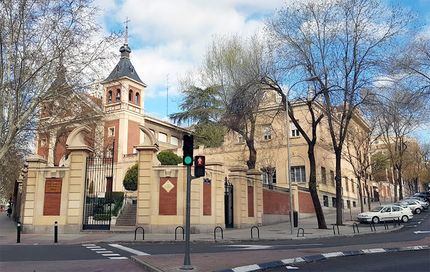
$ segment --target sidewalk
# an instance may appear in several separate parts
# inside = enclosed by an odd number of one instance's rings
[[[345,221],[343,226],[339,226],[339,235],[337,227],[335,229],[336,235],[334,234],[332,224],[335,223],[335,214],[326,214],[326,221],[328,229],[317,229],[316,217],[304,218],[299,219],[299,225],[291,235],[290,224],[291,223],[287,222],[259,227],[260,240],[303,239],[329,237],[341,235],[343,236],[369,234],[373,232],[369,225],[359,225],[359,233],[355,233],[353,227],[354,221]],[[91,242],[129,242],[134,241],[135,227],[124,227],[120,228],[112,227],[112,231],[93,231],[70,234],[61,234],[61,228],[58,238],[60,244],[77,244]],[[0,214],[0,244],[16,244],[16,224],[5,215]],[[218,229],[216,235],[217,242],[242,241],[247,241],[251,240],[251,232],[249,227],[244,229],[227,229],[223,230],[223,239],[221,239],[221,233]],[[21,244],[54,244],[53,227],[51,234],[21,234]],[[145,232],[145,242],[153,242],[174,241],[174,233],[151,233]],[[206,233],[191,234],[191,241],[214,241],[214,233],[211,231]],[[389,223],[387,231],[383,224],[376,225],[376,233],[396,230],[402,227],[396,226],[394,229],[394,223]],[[142,242],[142,233],[140,229],[137,234],[137,240]],[[254,241],[258,239],[256,228],[253,232]],[[179,230],[178,235],[178,240],[182,240],[182,234]],[[298,233],[298,228],[302,228],[304,232],[304,238],[301,229],[299,234]]]

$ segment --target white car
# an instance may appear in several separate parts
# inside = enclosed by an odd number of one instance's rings
[[[413,197],[408,197],[403,199],[404,200],[411,200],[417,202],[425,209],[428,209],[429,207],[429,203],[426,201],[424,201],[421,199]]]
[[[357,219],[361,222],[371,222],[376,224],[380,222],[387,221],[391,221],[399,219],[405,223],[412,219],[413,215],[410,209],[406,208],[402,208],[401,206],[395,205],[385,205],[372,209],[371,211],[358,214]]]
[[[407,205],[411,210],[413,213],[418,214],[419,214],[423,211],[423,207],[418,203],[419,202],[414,200],[408,199],[407,199],[399,202],[399,203]]]

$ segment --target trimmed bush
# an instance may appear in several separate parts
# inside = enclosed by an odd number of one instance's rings
[[[100,221],[106,221],[111,219],[111,215],[109,214],[96,214],[93,216],[93,220]]]
[[[157,159],[160,161],[161,165],[177,165],[182,162],[182,158],[177,155],[171,151],[162,151],[157,154]]]
[[[126,190],[132,191],[136,191],[137,189],[138,171],[138,164],[136,164],[127,170],[127,171],[123,181],[123,185]]]

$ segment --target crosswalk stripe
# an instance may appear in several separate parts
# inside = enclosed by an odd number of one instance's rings
[[[109,257],[109,259],[129,259],[126,257]]]
[[[97,246],[94,244],[82,244],[82,246],[86,247],[91,246]]]
[[[114,256],[120,256],[120,254],[113,253],[111,254],[102,254],[102,255],[107,257]]]
[[[114,253],[111,251],[97,251],[95,252],[100,254],[101,253]]]
[[[150,254],[137,250],[127,247],[117,244],[109,244],[109,246],[117,248],[121,250],[129,252],[133,254],[141,256],[146,255],[150,255]]]

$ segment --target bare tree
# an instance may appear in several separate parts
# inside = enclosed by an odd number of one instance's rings
[[[289,59],[285,69],[290,71],[291,77],[298,78],[315,77],[317,81],[315,85],[317,92],[321,92],[324,98],[324,113],[328,121],[332,144],[336,158],[336,209],[337,213],[336,224],[342,224],[342,151],[351,119],[355,111],[368,97],[369,93],[363,90],[371,87],[380,73],[378,69],[380,63],[387,57],[394,47],[392,41],[401,34],[407,23],[401,9],[388,7],[380,1],[372,0],[320,0],[307,2],[298,1],[284,7],[270,23],[269,28],[274,42],[280,49],[284,59]]]
[[[36,0],[20,1],[6,0],[0,2],[0,88],[1,92],[0,101],[0,160],[3,160],[8,151],[16,143],[16,139],[27,131],[35,128],[37,113],[37,109],[45,102],[69,95],[69,90],[80,91],[88,87],[89,82],[93,82],[99,71],[104,68],[103,62],[106,51],[114,39],[108,38],[97,38],[100,28],[95,21],[96,11],[91,0],[62,0],[58,1],[50,0]],[[66,73],[67,85],[58,85],[54,84],[60,70]]]

